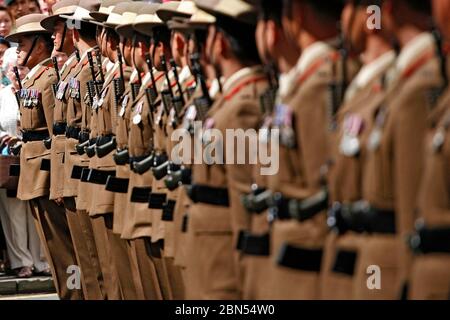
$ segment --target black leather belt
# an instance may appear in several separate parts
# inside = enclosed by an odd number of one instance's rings
[[[357,255],[357,252],[348,250],[338,250],[334,264],[333,268],[333,272],[345,274],[350,276],[354,274],[355,267]]]
[[[193,184],[195,185],[186,186],[187,193],[191,200],[195,203],[202,203],[219,206],[229,207],[229,196],[227,188],[221,188],[211,187],[203,185],[199,185]]]
[[[23,141],[23,142],[42,141],[49,138],[49,132],[46,130],[42,131],[25,131],[22,133]]]
[[[66,128],[66,132],[65,133],[67,138],[78,139],[79,139],[80,132],[80,128],[71,126],[67,126]]]
[[[133,187],[130,200],[133,203],[147,203],[152,189],[151,187]]]
[[[167,195],[164,193],[154,193],[152,192],[147,200],[148,202],[148,208],[153,209],[164,209],[164,205],[166,204],[167,199]]]
[[[82,175],[82,173],[83,169],[87,169],[87,167],[77,166],[79,165],[74,165],[71,174],[71,178],[73,179],[77,179],[77,180],[81,179]]]
[[[253,234],[244,231],[239,234],[237,249],[242,251],[244,254],[252,256],[269,256],[270,252],[270,234],[266,233],[267,234],[257,235]]]
[[[92,170],[92,169],[85,167],[86,168],[82,168],[82,170],[80,180],[82,182],[88,182],[88,179],[90,175],[90,173]]]
[[[392,234],[396,234],[395,212],[391,210],[382,210],[369,205],[366,201],[361,201],[350,204],[346,204],[334,203],[328,214],[328,223],[329,227],[337,230],[341,235],[348,231],[353,231],[359,233],[365,232],[369,233]]]
[[[108,191],[118,193],[126,194],[128,190],[129,183],[129,179],[123,178],[118,178],[113,176],[109,176],[107,180],[105,189]]]
[[[422,226],[410,237],[409,241],[411,249],[417,254],[440,253],[450,253],[450,227],[440,227],[429,228]]]
[[[109,176],[115,176],[116,172],[117,171],[105,171],[94,169],[92,169],[87,180],[87,182],[95,184],[104,185],[105,185]]]
[[[163,221],[173,221],[174,217],[173,215],[176,203],[176,201],[174,200],[168,200],[166,204],[163,205],[162,220]]]
[[[323,251],[320,249],[311,249],[303,248],[287,244],[284,244],[281,249],[278,255],[277,260],[278,265],[293,269],[311,272],[320,272],[321,267],[322,255]]]
[[[42,159],[41,162],[40,170],[43,171],[50,171],[51,163],[50,159]]]
[[[53,134],[56,135],[65,135],[67,131],[67,124],[64,122],[60,123],[54,123],[53,126]]]

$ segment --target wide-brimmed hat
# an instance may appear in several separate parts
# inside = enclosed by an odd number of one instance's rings
[[[208,26],[215,23],[216,22],[216,18],[212,15],[203,10],[197,8],[196,12],[187,20],[187,23],[190,29],[203,29],[208,28]]]
[[[151,36],[152,34],[152,29],[155,27],[164,25],[164,22],[157,16],[156,12],[161,5],[153,3],[147,3],[142,9],[142,13],[137,16],[135,21],[133,25],[134,30],[144,35]]]
[[[9,35],[5,37],[6,40],[12,42],[18,42],[21,37],[29,35],[44,34],[51,34],[49,31],[42,27],[41,22],[48,15],[40,14],[29,14],[21,17],[16,20],[16,28],[15,32],[14,32]]]
[[[113,10],[117,4],[125,2],[131,2],[131,0],[103,0],[101,3],[100,8],[96,11],[90,12],[90,16],[99,22],[105,22],[107,19],[109,15]]]
[[[166,22],[176,17],[185,18],[189,18],[196,11],[196,7],[194,2],[190,0],[180,2],[176,1],[171,1],[163,3],[156,12],[159,18],[164,22]]]
[[[133,26],[136,21],[137,17],[142,14],[145,9],[150,4],[143,2],[133,2],[133,4],[127,6],[125,10],[122,14],[121,21],[119,25],[117,25],[115,29],[118,34],[126,38],[131,38],[135,32],[135,30]],[[157,6],[157,4],[152,4]]]
[[[55,23],[59,20],[64,20],[59,16],[64,15],[72,15],[75,11],[79,2],[79,0],[61,0],[53,5],[52,9],[53,13],[52,15],[47,17],[41,21],[41,26],[47,30],[51,32],[53,32],[54,27]]]
[[[237,22],[242,23],[254,25],[257,21],[257,8],[254,4],[241,0],[194,0],[197,7],[216,17],[218,20],[222,18],[228,20],[233,20]]]
[[[78,5],[73,15],[60,15],[60,17],[68,20],[86,22],[93,23],[91,22],[95,19],[90,16],[90,12],[98,11],[100,6],[100,1],[98,0],[80,0]]]

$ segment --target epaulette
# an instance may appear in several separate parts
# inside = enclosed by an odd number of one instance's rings
[[[229,100],[242,90],[244,88],[249,85],[253,83],[256,83],[262,81],[267,81],[267,77],[265,76],[258,76],[249,79],[241,83],[237,86],[231,90],[231,92],[224,97],[225,100]]]

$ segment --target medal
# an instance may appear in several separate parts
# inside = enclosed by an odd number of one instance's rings
[[[162,105],[159,105],[157,110],[155,119],[155,123],[159,125],[161,121],[162,117],[162,112],[163,114],[164,109]]]
[[[363,126],[363,121],[361,117],[357,115],[350,115],[345,117],[343,129],[344,129],[344,134],[341,141],[340,145],[340,149],[341,153],[348,157],[352,157],[357,155],[360,150],[360,141],[358,137],[362,130]]]
[[[443,128],[440,128],[433,137],[432,142],[433,150],[435,153],[439,153],[441,151],[445,141],[445,132]]]
[[[107,89],[105,89],[102,93],[102,94],[98,102],[98,107],[101,107],[104,101],[104,97],[105,99]]]
[[[128,95],[124,96],[124,97],[122,101],[121,108],[119,111],[119,116],[122,117],[125,115],[126,108],[128,100]]]
[[[135,112],[136,112],[134,116],[133,115],[133,120],[132,120],[135,125],[137,125],[142,121],[142,117],[141,115],[143,106],[143,102],[142,101],[136,105],[135,108]]]
[[[374,151],[377,150],[380,144],[382,136],[382,130],[379,128],[375,128],[371,133],[369,137],[368,144],[368,148],[370,151]]]

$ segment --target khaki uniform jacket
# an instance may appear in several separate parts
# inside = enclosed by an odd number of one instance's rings
[[[130,122],[131,107],[132,103],[131,94],[131,86],[129,82],[132,75],[132,67],[125,67],[124,72],[125,89],[122,100],[121,99],[117,116],[116,129],[116,134],[117,150],[128,149],[128,137]],[[127,193],[115,193],[114,198],[114,207],[113,230],[114,233],[120,235],[122,232],[126,207],[127,209]],[[116,165],[116,178],[125,179],[129,182],[130,172],[130,168],[128,164],[123,165]]]
[[[38,64],[35,69],[30,71],[31,76],[24,79],[22,85],[24,92],[30,92],[30,90],[36,90],[37,98],[32,106],[26,106],[26,98],[21,98],[20,109],[21,118],[20,127],[22,132],[48,131],[50,137],[52,135],[53,127],[53,119],[54,97],[51,85],[56,82],[56,75],[50,59],[46,59]],[[22,200],[29,200],[49,194],[49,171],[41,170],[41,165],[43,160],[50,161],[50,150],[46,149],[42,141],[32,141],[24,144],[21,150],[20,160],[21,172],[19,180],[17,197]]]
[[[425,224],[429,227],[444,227],[448,228],[450,225],[450,90],[447,89],[433,115],[437,119],[432,119],[432,123],[436,121],[436,127],[429,133],[425,149],[425,167],[418,199],[419,215],[425,220]]]
[[[50,192],[50,199],[55,199],[63,197],[65,181],[71,177],[65,177],[65,155],[66,139],[65,135],[54,135],[52,139],[51,156]],[[71,73],[77,65],[76,57],[74,52],[69,58],[60,70],[60,81],[57,87],[57,92],[55,98],[54,123],[59,124],[66,123],[67,117],[67,103],[69,92],[67,89],[68,83]]]
[[[91,79],[91,75],[87,58],[84,54],[83,56],[74,69],[69,78],[79,82],[79,94],[75,97],[69,96],[67,103],[67,125],[81,129],[83,131],[89,131],[90,111],[90,107],[88,103],[87,89],[86,84]],[[86,167],[89,165],[89,158],[85,155],[81,156],[77,154],[75,146],[79,143],[77,139],[66,139],[65,162],[65,171],[66,183],[64,187],[64,196],[69,197],[78,196],[78,190],[79,180],[70,178],[72,173],[73,167],[75,165]]]
[[[241,202],[241,197],[250,192],[252,181],[252,175],[255,165],[249,164],[247,156],[245,164],[226,164],[227,158],[226,150],[230,148],[229,141],[225,141],[226,129],[258,129],[261,123],[262,116],[258,99],[268,86],[267,78],[259,66],[238,71],[223,89],[223,93],[216,99],[203,124],[204,129],[218,129],[224,138],[223,146],[218,147],[223,150],[223,160],[225,164],[215,163],[208,165],[202,157],[202,163],[192,165],[192,181],[194,185],[228,189],[229,207],[220,206],[203,203],[193,203],[188,210],[189,216],[186,255],[186,293],[188,299],[235,299],[241,297],[241,290],[242,262],[236,249],[238,237],[241,231],[248,231],[250,222],[250,218]],[[211,148],[210,142],[205,146],[202,137],[196,136],[197,142],[205,148]],[[233,153],[236,161],[236,141],[234,150],[230,149]],[[246,151],[250,150],[247,142]]]
[[[130,110],[130,117],[128,146],[130,158],[143,157],[150,155],[154,148],[154,121],[155,117],[161,117],[162,111],[162,107],[161,103],[157,104],[155,110],[151,110],[144,89],[152,85],[149,78],[148,81],[144,81],[136,98],[132,103]],[[144,203],[130,202],[132,195],[135,188],[149,192],[152,186],[153,176],[151,170],[141,175],[131,172],[127,197],[127,209],[123,219],[122,239],[135,239],[141,237],[152,237],[152,216],[148,207],[148,200]],[[153,70],[158,93],[160,91],[164,77],[164,73]]]
[[[390,82],[387,96],[377,109],[375,122],[368,145],[367,162],[363,176],[363,198],[376,208],[394,211],[399,252],[397,256],[399,260],[398,288],[406,281],[411,263],[411,257],[404,238],[413,231],[418,191],[424,165],[423,156],[425,149],[425,137],[428,125],[427,120],[430,112],[435,105],[432,93],[442,86],[438,60],[435,56],[435,48],[432,43],[421,50],[416,50],[408,63],[403,69],[396,73]]]

